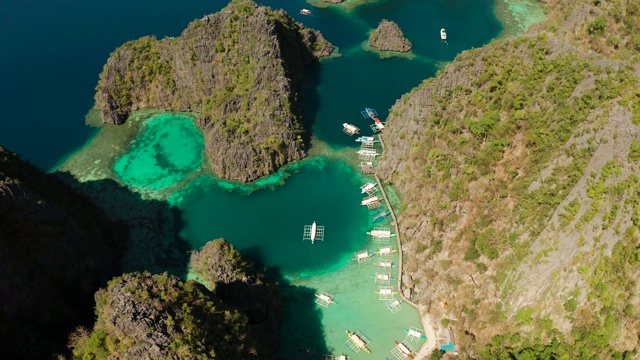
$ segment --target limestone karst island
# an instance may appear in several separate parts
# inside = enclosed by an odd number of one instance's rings
[[[0,123],[0,355],[2,359],[271,359],[275,360],[466,359],[632,360],[640,358],[640,2],[629,0],[475,0],[441,1],[325,0],[190,2],[127,1],[101,2],[70,0],[62,2],[8,2],[0,12],[0,57],[4,118]]]

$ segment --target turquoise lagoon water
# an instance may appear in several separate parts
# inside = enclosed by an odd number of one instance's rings
[[[166,188],[185,178],[189,174],[199,170],[202,163],[204,144],[203,138],[191,119],[185,116],[164,114],[154,117],[143,123],[140,135],[131,142],[129,151],[117,160],[113,168],[115,172],[124,184],[133,188],[148,190],[158,190]]]
[[[108,211],[132,226],[130,249],[122,263],[125,270],[169,271],[180,276],[187,276],[188,252],[219,236],[227,239],[283,285],[285,304],[282,332],[282,357],[289,359],[317,359],[322,353],[349,354],[356,359],[389,357],[394,340],[403,340],[407,327],[420,325],[419,313],[408,305],[393,315],[375,293],[379,286],[369,277],[376,273],[375,265],[353,262],[354,252],[365,248],[373,253],[379,246],[368,241],[366,233],[372,227],[371,212],[358,205],[362,197],[359,186],[368,179],[354,170],[356,142],[341,132],[343,121],[355,124],[367,133],[369,122],[359,114],[364,107],[374,107],[384,119],[395,100],[429,77],[462,50],[483,45],[500,34],[502,27],[493,12],[493,0],[401,0],[361,1],[362,5],[318,8],[302,0],[261,2],[274,8],[283,8],[298,20],[321,31],[339,50],[340,55],[308,70],[301,94],[304,118],[314,133],[312,145],[323,154],[290,166],[253,184],[242,185],[218,180],[207,172],[201,134],[185,114],[158,114],[118,127],[107,126],[98,131],[83,125],[82,118],[91,105],[96,80],[110,52],[125,41],[145,35],[177,36],[190,20],[221,9],[227,1],[192,1],[185,3],[166,0],[117,1],[98,3],[73,0],[30,3],[14,0],[0,4],[0,75],[11,90],[3,99],[6,118],[21,120],[0,122],[0,144],[17,151],[43,169],[62,163],[60,170],[71,173]],[[395,21],[413,44],[412,53],[396,57],[365,50],[368,33],[384,18]],[[372,354],[354,354],[345,344],[345,330],[358,331],[370,338]],[[326,227],[325,240],[312,245],[302,239],[303,226],[315,222]],[[318,290],[334,294],[337,304],[324,308],[313,303]],[[515,9],[513,18],[524,23],[523,8],[512,0],[503,9]],[[439,38],[439,28],[446,28],[450,40],[443,44]],[[299,8],[312,8],[313,16],[299,15]]]
[[[185,225],[182,234],[197,249],[209,241],[221,237],[228,239],[240,250],[262,261],[265,267],[277,267],[286,277],[293,278],[312,273],[329,271],[365,245],[369,223],[366,209],[359,205],[361,198],[358,177],[348,165],[338,162],[331,162],[318,157],[307,161],[297,168],[286,181],[285,185],[253,192],[249,195],[241,190],[231,191],[217,185],[214,179],[205,176],[195,180],[171,198],[182,210]],[[314,243],[302,240],[304,224],[311,225],[313,221],[325,227],[325,241]]]
[[[325,353],[348,353],[345,330],[361,332],[371,340],[370,349],[374,354],[385,354],[393,347],[393,340],[403,340],[410,326],[421,326],[417,310],[407,306],[393,315],[387,308],[386,301],[379,300],[379,286],[397,287],[396,280],[376,284],[371,277],[379,273],[387,273],[397,279],[397,269],[380,269],[372,263],[381,259],[375,254],[372,260],[361,264],[354,260],[356,251],[367,250],[373,255],[381,246],[397,247],[394,239],[387,244],[370,243],[367,232],[375,226],[371,219],[375,211],[359,205],[362,198],[360,186],[371,179],[361,174],[345,161],[320,157],[308,158],[254,184],[244,185],[221,181],[201,171],[201,165],[180,148],[194,143],[202,154],[202,135],[194,128],[192,119],[182,115],[161,114],[152,116],[138,129],[139,133],[128,150],[114,161],[115,174],[120,181],[152,198],[164,198],[179,210],[181,218],[180,237],[187,240],[190,248],[199,249],[208,241],[222,237],[230,241],[273,280],[282,282],[285,305],[281,352],[285,359],[316,358]],[[303,240],[303,228],[314,221],[325,228],[325,239],[314,244]],[[332,294],[337,304],[325,308],[315,304],[315,294],[321,291]],[[130,249],[129,257],[140,261],[147,256],[148,247]],[[397,263],[397,254],[384,260]],[[167,151],[173,151],[181,156],[168,157]],[[361,352],[352,358],[364,358],[367,353]],[[166,134],[170,130],[178,139]]]

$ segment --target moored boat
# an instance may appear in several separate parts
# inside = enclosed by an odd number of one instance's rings
[[[362,206],[366,206],[368,205],[377,203],[381,201],[383,199],[376,197],[378,196],[372,196],[362,200],[360,205]]]
[[[396,280],[396,278],[394,278],[387,274],[376,274],[375,276],[373,275],[369,276],[372,278],[378,280],[382,280],[387,281]]]
[[[375,183],[367,183],[361,186],[361,192],[362,194],[367,193],[375,188],[377,184]]]
[[[391,254],[397,252],[397,249],[393,249],[390,247],[381,247],[383,248],[379,248],[379,250],[374,253],[381,255],[387,254]]]
[[[410,350],[403,344],[397,341],[394,341],[397,347],[404,356],[410,359],[414,359],[413,355],[412,355]]]
[[[360,129],[354,125],[352,124],[347,123],[343,123],[343,129],[342,131],[348,135],[351,136],[355,134],[359,133]]]
[[[376,294],[383,295],[395,295],[399,293],[391,289],[381,288],[383,289],[379,289],[379,291],[375,292]]]
[[[385,126],[383,122],[379,119],[379,116],[376,110],[371,108],[365,108],[365,110],[361,112],[364,117],[368,117],[374,121],[374,125],[372,125],[372,129],[374,129],[374,131],[384,131]]]
[[[379,143],[380,141],[380,140],[373,138],[375,137],[369,136],[360,136],[354,141],[359,142],[364,142]]]
[[[358,336],[358,334],[350,332],[347,330],[345,331],[348,336],[348,337],[356,346],[357,347],[363,350],[368,353],[372,353],[371,352],[366,346],[367,345],[365,341]]]
[[[317,233],[317,225],[315,221],[314,221],[311,228],[311,238],[312,244],[315,241]]]
[[[441,40],[445,41],[447,40],[447,36],[446,31],[443,27],[440,31]]]
[[[360,261],[364,261],[369,259],[373,256],[366,250],[363,250],[363,251],[356,253],[354,260]]]
[[[407,332],[409,336],[412,336],[421,340],[426,340],[427,338],[425,335],[418,331],[411,329],[405,329],[405,332]]]
[[[328,295],[324,293],[316,293],[315,296],[319,299],[327,303],[334,304],[336,304],[336,302]]]
[[[381,267],[390,268],[397,268],[397,265],[392,264],[392,262],[374,262],[373,265]]]
[[[374,149],[361,149],[355,152],[360,155],[375,157],[375,156],[379,156],[382,154],[380,154]]]
[[[390,212],[388,211],[384,212],[379,213],[373,217],[372,222],[376,222],[380,221],[384,219],[390,215]]]

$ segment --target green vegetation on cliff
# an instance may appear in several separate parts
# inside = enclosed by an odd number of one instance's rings
[[[240,253],[230,244],[223,239],[219,239],[208,242],[201,251],[193,251],[191,259],[191,267],[194,272],[202,277],[205,283],[212,289],[219,283],[231,283],[245,279],[252,273],[251,265],[243,259]]]
[[[369,45],[381,51],[405,52],[410,51],[412,46],[410,41],[406,38],[396,22],[383,19],[375,30],[370,33],[368,44]]]
[[[446,302],[447,306],[429,305],[429,312],[453,326],[463,355],[488,359],[503,358],[609,359],[635,356],[639,345],[638,325],[640,240],[638,173],[639,110],[638,81],[640,70],[634,39],[640,32],[631,1],[548,2],[549,19],[524,36],[494,42],[482,48],[464,52],[434,78],[428,80],[401,99],[392,107],[385,135],[385,155],[376,171],[399,189],[404,203],[399,222],[408,254],[407,270],[418,284],[413,299],[426,305]],[[600,38],[619,39],[617,48]]]
[[[277,351],[277,338],[282,304],[278,288],[261,281],[262,275],[253,273],[251,265],[232,246],[221,238],[207,243],[201,251],[192,254],[192,266],[199,277],[205,279],[211,290],[192,280],[183,281],[174,276],[166,274],[133,273],[125,274],[110,281],[107,287],[96,292],[96,321],[92,331],[80,326],[70,337],[69,345],[76,359],[136,358],[167,359],[189,358],[196,359],[263,359],[274,358]]]
[[[259,339],[263,353],[277,353],[278,335],[282,310],[282,301],[279,285],[267,283],[264,274],[256,273],[251,263],[244,259],[240,253],[222,238],[208,242],[200,251],[193,251],[191,258],[191,269],[209,288],[213,290],[218,298],[247,315],[248,320],[247,333],[250,338]]]
[[[71,335],[70,345],[73,349],[74,357],[79,359],[136,358],[172,359],[184,358],[203,359],[257,359],[271,356],[262,352],[258,339],[247,336],[247,317],[233,308],[222,303],[208,290],[194,281],[182,281],[175,277],[165,274],[156,275],[132,273],[111,280],[107,289],[100,290],[96,295],[96,306],[97,322],[92,332],[81,328]]]
[[[96,107],[100,109],[103,121],[114,124],[122,124],[132,111],[143,108],[154,108],[173,111],[190,111],[198,113],[198,123],[205,133],[205,147],[214,172],[222,178],[240,181],[250,181],[271,173],[288,162],[298,160],[305,156],[305,135],[300,115],[297,91],[306,65],[332,54],[333,46],[317,31],[306,28],[281,10],[276,11],[247,0],[233,0],[220,12],[193,21],[179,37],[159,40],[148,36],[126,43],[113,52],[105,65],[96,88]]]
[[[544,29],[554,33],[559,38],[572,43],[586,50],[593,50],[601,54],[622,59],[637,55],[640,51],[640,3],[633,0],[582,0],[569,2],[562,0],[547,0],[545,9],[548,14],[548,19],[543,25]]]

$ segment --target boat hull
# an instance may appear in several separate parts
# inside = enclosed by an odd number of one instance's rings
[[[399,341],[394,341],[397,347],[404,356],[410,359],[414,359],[413,355],[411,353],[407,347],[403,344],[398,342]]]
[[[314,221],[311,228],[311,241],[314,242],[316,238],[317,229],[317,225],[315,221]]]

